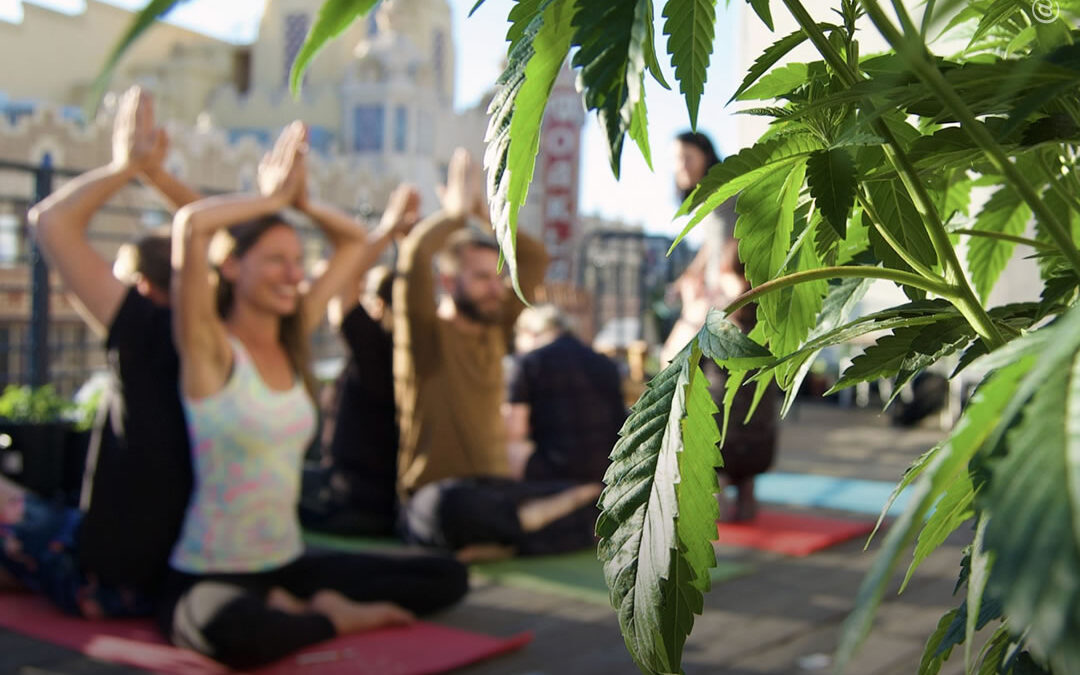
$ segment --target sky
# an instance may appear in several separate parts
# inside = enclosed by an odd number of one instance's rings
[[[588,117],[583,138],[583,157],[580,212],[587,215],[595,214],[644,226],[647,230],[675,234],[681,228],[669,221],[677,206],[671,174],[672,157],[671,140],[675,134],[689,128],[689,118],[667,57],[660,6],[664,3],[657,3],[656,29],[658,54],[667,80],[676,90],[667,91],[647,77],[646,92],[650,125],[649,129],[654,171],[650,171],[633,142],[628,139],[624,147],[620,182],[616,182],[608,165],[605,137],[593,114]],[[466,17],[475,0],[450,0],[457,48],[457,87],[456,106],[461,109],[475,104],[498,76],[505,53],[505,42],[493,36],[504,36],[511,0],[487,0],[472,17]],[[722,1],[718,5],[717,34],[704,97],[699,111],[699,129],[710,135],[722,155],[736,152],[741,147],[736,138],[734,117],[725,106],[739,80],[737,25],[744,2],[735,2],[727,9]],[[187,0],[172,11],[170,21],[237,43],[251,42],[257,35],[258,22],[265,0]],[[36,0],[36,4],[68,12],[82,12],[85,0]],[[0,0],[0,20],[17,21],[21,18],[21,0]],[[104,0],[129,9],[143,8],[148,0]]]

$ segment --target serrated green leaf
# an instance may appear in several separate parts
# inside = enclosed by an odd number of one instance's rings
[[[515,291],[522,296],[517,275],[516,240],[518,215],[528,196],[528,188],[533,176],[544,112],[554,83],[569,51],[573,0],[521,0],[510,13],[512,23],[507,36],[511,42],[509,62],[499,81],[497,91],[489,107],[490,114],[484,163],[488,173],[488,189],[493,227]]]
[[[803,30],[797,30],[772,44],[754,61],[743,80],[729,101],[738,100],[740,95],[750,87],[782,58],[805,41],[808,37]],[[819,27],[826,27],[828,24],[820,24]]]
[[[311,62],[320,50],[329,42],[341,34],[358,18],[365,15],[377,4],[378,0],[324,0],[320,7],[315,20],[293,62],[289,78],[291,90],[294,96],[298,96],[303,75]]]
[[[714,309],[709,309],[704,326],[698,338],[701,351],[707,357],[714,360],[719,366],[736,370],[747,370],[768,365],[774,360],[770,351],[753,340],[741,331],[741,329],[725,317],[721,311]]]
[[[835,330],[849,317],[865,294],[871,283],[868,279],[851,278],[842,280],[831,287],[822,303],[822,308],[808,337],[810,341],[826,335]],[[812,349],[797,357],[786,370],[784,377],[777,377],[777,381],[785,391],[785,397],[781,412],[782,417],[787,415],[803,382],[821,349]]]
[[[900,389],[918,373],[942,358],[963,348],[975,338],[974,331],[965,319],[957,317],[929,326],[907,327],[894,330],[892,334],[884,336],[852,360],[852,364],[828,393],[834,392],[861,382],[896,376],[894,399]]]
[[[848,215],[854,203],[857,184],[855,162],[846,150],[838,148],[820,150],[811,154],[807,161],[807,181],[817,209],[821,211],[826,221],[842,240],[846,236]]]
[[[634,140],[646,163],[651,172],[653,168],[651,157],[651,151],[648,132],[648,116],[646,103],[644,95],[638,101],[636,105],[628,132],[629,136]]]
[[[719,463],[714,406],[698,364],[701,355],[696,339],[650,382],[644,396],[634,405],[611,456],[612,462],[605,476],[606,487],[600,498],[601,515],[597,523],[598,552],[627,647],[638,666],[646,673],[679,673],[683,645],[693,623],[693,614],[702,612],[702,590],[708,588],[707,568],[716,565],[710,541],[716,537],[715,520],[719,512],[713,495],[718,489],[714,467]]]
[[[931,506],[937,501],[945,487],[959,476],[967,473],[969,460],[984,446],[1023,378],[1031,368],[1033,359],[1031,355],[1008,362],[989,376],[977,390],[953,431],[913,485],[907,508],[889,529],[881,548],[859,590],[854,609],[845,622],[837,652],[836,666],[841,673],[869,630],[874,614],[902,551],[909,545]]]
[[[773,21],[771,16],[771,12],[769,4],[769,0],[747,0],[757,15],[770,31],[774,31]]]
[[[619,176],[623,144],[639,100],[643,96],[642,77],[646,67],[645,42],[651,31],[651,26],[647,20],[651,14],[651,0],[610,0],[604,3],[588,3],[577,5],[571,23],[573,30],[572,45],[578,48],[572,59],[573,66],[578,69],[578,87],[582,92],[587,109],[596,111],[606,135],[611,168],[615,177]]]
[[[645,51],[645,59],[646,67],[648,71],[659,85],[666,90],[670,90],[670,85],[664,77],[659,63],[655,46],[655,35],[653,7],[650,1],[646,7],[647,13],[646,22],[648,30],[644,45]]]
[[[906,588],[914,573],[922,562],[947,539],[949,535],[974,516],[973,506],[975,497],[972,480],[967,473],[959,473],[946,488],[941,500],[935,504],[933,511],[918,535],[913,557],[900,588],[901,592]]]
[[[887,230],[913,258],[927,267],[933,269],[938,265],[937,255],[918,211],[898,179],[871,182],[867,186],[867,193],[880,220],[877,224]],[[871,243],[876,242],[875,249],[883,263],[890,267],[911,271],[910,267],[897,256],[882,240],[876,238],[871,231]]]
[[[948,648],[944,653],[939,653],[939,647],[942,643],[947,631],[957,615],[958,611],[954,609],[942,616],[935,630],[929,637],[923,652],[918,670],[919,675],[937,675],[945,661],[951,653],[952,647]]]
[[[138,12],[123,35],[106,58],[100,72],[91,85],[85,101],[85,108],[91,111],[96,109],[120,60],[134,42],[148,30],[156,20],[165,16],[177,5],[188,0],[150,0],[144,8]]]
[[[1021,10],[1021,5],[1015,0],[997,0],[990,7],[981,13],[981,17],[978,25],[969,42],[969,47],[976,43],[992,29],[1011,17]]]
[[[810,72],[809,65],[802,63],[792,63],[773,70],[759,79],[756,83],[741,93],[737,100],[769,100],[781,97],[806,84],[809,78]],[[792,110],[789,114],[796,114]]]
[[[669,253],[692,229],[712,211],[741,190],[765,178],[779,174],[786,175],[792,170],[792,166],[814,151],[823,147],[819,140],[801,135],[767,141],[745,149],[713,166],[692,193],[682,204],[677,215],[683,215],[694,211],[691,219],[669,249]]]
[[[667,20],[664,25],[664,33],[669,36],[667,49],[680,89],[685,98],[691,127],[696,129],[699,105],[707,78],[707,71],[712,53],[716,19],[716,0],[667,0],[662,13]]]
[[[983,609],[983,599],[993,560],[993,555],[984,549],[984,542],[987,519],[984,517],[979,519],[971,551],[969,566],[968,588],[966,601],[968,614],[965,624],[965,669],[971,671],[971,652],[976,631],[980,628],[979,619]]]
[[[975,237],[969,242],[967,260],[975,290],[985,302],[993,288],[1008,262],[1015,247],[1013,242],[986,237]],[[976,230],[1019,236],[1023,233],[1031,216],[1031,209],[1013,189],[1004,185],[992,195],[976,218],[974,226]]]
[[[1080,663],[1080,644],[1073,639],[1080,629],[1080,614],[1073,610],[1080,604],[1080,561],[1075,524],[1076,510],[1069,487],[1076,469],[1067,444],[1072,421],[1071,393],[1080,374],[1080,311],[1072,310],[1057,322],[1005,345],[1032,353],[1026,359],[1035,359],[987,443],[1004,436],[1005,457],[994,462],[985,497],[978,502],[989,519],[985,536],[986,550],[994,553],[994,570],[987,589],[1002,598],[1005,615],[1011,624],[1026,627],[1025,642],[1034,654],[1043,656],[1056,670],[1069,663]],[[985,358],[1003,361],[996,352]]]

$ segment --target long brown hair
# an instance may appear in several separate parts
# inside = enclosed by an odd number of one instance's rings
[[[234,284],[221,273],[221,266],[230,255],[240,259],[259,241],[264,234],[275,227],[293,227],[287,220],[276,214],[228,227],[216,234],[210,248],[210,260],[217,273],[216,300],[217,310],[222,319],[226,319],[235,301]],[[309,393],[314,397],[316,390],[315,381],[310,369],[311,355],[308,337],[304,334],[301,309],[303,300],[301,296],[295,312],[282,318],[279,333],[279,340],[294,370],[300,374]]]

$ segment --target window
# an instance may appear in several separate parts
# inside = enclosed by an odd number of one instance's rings
[[[381,105],[359,105],[354,108],[354,138],[353,151],[358,152],[381,152],[383,148],[385,108]]]
[[[417,152],[422,155],[429,155],[434,152],[435,136],[434,123],[431,114],[422,110],[418,113],[417,136]]]
[[[406,107],[400,105],[395,108],[394,129],[394,151],[398,153],[405,153],[407,150],[408,128],[408,111]]]
[[[283,85],[288,85],[291,68],[300,49],[305,40],[309,27],[309,18],[306,13],[295,12],[285,15],[284,48],[284,60]]]

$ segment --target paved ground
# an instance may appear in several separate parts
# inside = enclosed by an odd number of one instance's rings
[[[830,654],[873,553],[863,553],[861,541],[855,541],[800,559],[752,551],[718,548],[720,556],[754,564],[756,572],[715,586],[686,646],[684,668],[688,674],[745,675],[765,673],[797,673],[830,672]],[[631,674],[637,672],[626,653],[613,613],[609,608],[488,584],[476,585],[464,603],[434,619],[447,624],[496,635],[509,635],[525,630],[533,631],[536,639],[522,651],[459,671],[463,675],[574,675]],[[935,429],[895,430],[873,411],[838,409],[817,404],[801,406],[784,424],[777,470],[895,481],[912,460],[935,443],[942,433]],[[951,597],[965,536],[963,530],[923,564],[916,578],[899,598],[891,589],[870,637],[848,672],[857,675],[897,675],[915,672],[924,642],[942,614],[959,603]],[[134,673],[138,671],[93,662],[69,651],[0,631],[0,672],[24,675]],[[942,671],[950,674],[963,672],[962,653]]]

